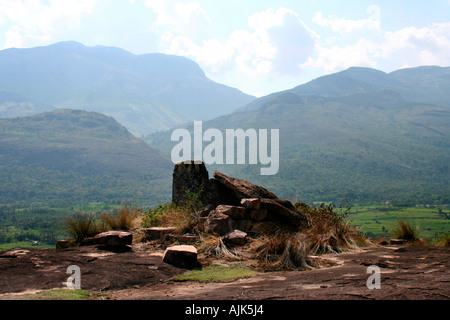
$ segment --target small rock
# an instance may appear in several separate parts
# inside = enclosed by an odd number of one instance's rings
[[[185,267],[189,268],[195,266],[197,263],[197,250],[194,246],[188,245],[178,245],[176,246],[168,247],[165,251],[163,258],[164,262],[178,266]]]
[[[247,237],[247,233],[244,232],[239,230],[233,230],[233,231],[226,234],[222,237],[222,240],[226,243],[236,245],[242,245],[246,243],[248,239]]]

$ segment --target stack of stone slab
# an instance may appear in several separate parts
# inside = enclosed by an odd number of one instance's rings
[[[304,216],[296,210],[291,202],[280,199],[270,191],[262,187],[253,184],[245,180],[231,177],[217,171],[214,172],[214,177],[209,180],[209,175],[204,163],[191,161],[178,162],[174,167],[172,201],[178,205],[185,204],[186,194],[191,193],[199,194],[203,203],[207,204],[206,209],[201,212],[201,222],[200,229],[208,233],[214,233],[221,236],[237,230],[247,233],[258,233],[270,231],[274,231],[280,227],[287,228],[299,228],[306,220]]]

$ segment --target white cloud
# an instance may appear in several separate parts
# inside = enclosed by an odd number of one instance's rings
[[[64,0],[66,1],[54,0],[45,1],[37,0],[27,0],[23,1],[7,0],[0,1],[0,21],[10,24],[10,28],[5,32],[5,47],[22,47],[28,44],[35,44],[48,40],[62,29],[67,29],[71,30],[80,28],[80,21],[82,16],[91,12],[94,6],[98,0]]]
[[[376,55],[377,57],[379,47],[374,43],[365,39],[360,39],[357,43],[345,46],[318,47],[318,54],[316,59],[310,57],[307,62],[303,65],[304,67],[308,66],[322,68],[327,73],[337,72],[353,66],[362,66],[375,68],[377,65]]]
[[[435,23],[429,26],[421,28],[412,27],[404,28],[395,32],[389,31],[385,33],[385,40],[381,52],[381,58],[395,60],[401,63],[405,66],[430,65],[450,65],[450,22],[445,23]]]
[[[317,35],[305,25],[294,11],[283,7],[277,10],[270,8],[264,11],[253,14],[248,19],[249,30],[234,30],[225,42],[214,38],[209,38],[205,40],[195,41],[195,37],[190,37],[182,33],[174,34],[173,30],[177,30],[176,26],[162,35],[162,50],[166,53],[188,56],[196,61],[209,73],[226,72],[233,70],[253,75],[266,75],[272,72],[294,74],[300,71],[299,65],[305,62],[311,52],[314,48]],[[161,21],[158,14],[157,24],[169,24],[171,18],[161,14]],[[167,12],[158,7],[159,12]],[[197,12],[204,12],[198,9]]]
[[[395,69],[425,65],[437,65],[446,66],[450,65],[450,22],[446,23],[436,23],[426,27],[421,28],[411,27],[404,28],[397,31],[387,31],[375,38],[361,38],[351,44],[341,45],[335,45],[321,44],[317,46],[317,55],[313,58],[311,56],[303,66],[322,68],[328,73],[335,72],[354,66],[363,66],[377,68],[381,65],[389,67],[390,71]]]
[[[171,36],[187,36],[193,38],[206,31],[211,24],[211,20],[205,11],[198,2],[194,2],[184,3],[173,0],[145,0],[145,5],[153,10],[157,16],[156,21],[153,23],[153,27],[156,32],[162,33],[166,33],[166,37]]]
[[[366,30],[381,30],[380,23],[380,10],[378,6],[371,5],[367,9],[367,13],[371,15],[371,16],[365,19],[360,19],[354,20],[342,18],[339,18],[335,15],[325,18],[321,12],[317,12],[312,20],[320,26],[329,27],[334,31],[340,33],[349,33],[357,31]]]

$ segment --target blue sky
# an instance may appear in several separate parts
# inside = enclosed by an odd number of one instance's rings
[[[312,0],[308,1],[292,0],[226,0],[22,0],[0,0],[0,49],[15,47],[24,48],[51,44],[59,41],[74,40],[90,46],[97,45],[117,46],[136,54],[159,52],[185,56],[197,62],[212,80],[237,88],[247,93],[260,96],[273,92],[288,89],[323,75],[340,71],[352,66],[371,67],[388,72],[401,68],[429,65],[450,66],[450,0],[356,0]]]

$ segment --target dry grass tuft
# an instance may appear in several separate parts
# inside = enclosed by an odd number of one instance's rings
[[[76,244],[80,244],[86,238],[94,236],[100,232],[101,232],[101,229],[94,219],[94,215],[86,213],[75,213],[65,220],[68,228],[68,232],[73,238]]]
[[[111,230],[117,230],[128,231],[132,229],[132,228],[136,226],[135,221],[139,219],[140,209],[132,208],[126,205],[124,205],[120,210],[116,210],[111,214],[103,214],[101,217],[102,219]]]
[[[304,204],[296,208],[306,217],[306,223],[298,230],[278,230],[275,234],[265,235],[261,245],[256,249],[255,256],[267,268],[274,269],[309,269],[319,267],[320,263],[316,257],[321,254],[338,252],[357,249],[362,240],[357,231],[349,223],[346,218],[346,211],[335,211],[331,206],[327,207],[312,208]]]
[[[393,234],[395,238],[399,239],[403,239],[411,242],[419,240],[419,233],[415,226],[411,223],[403,220],[399,220],[397,224],[392,231]]]

